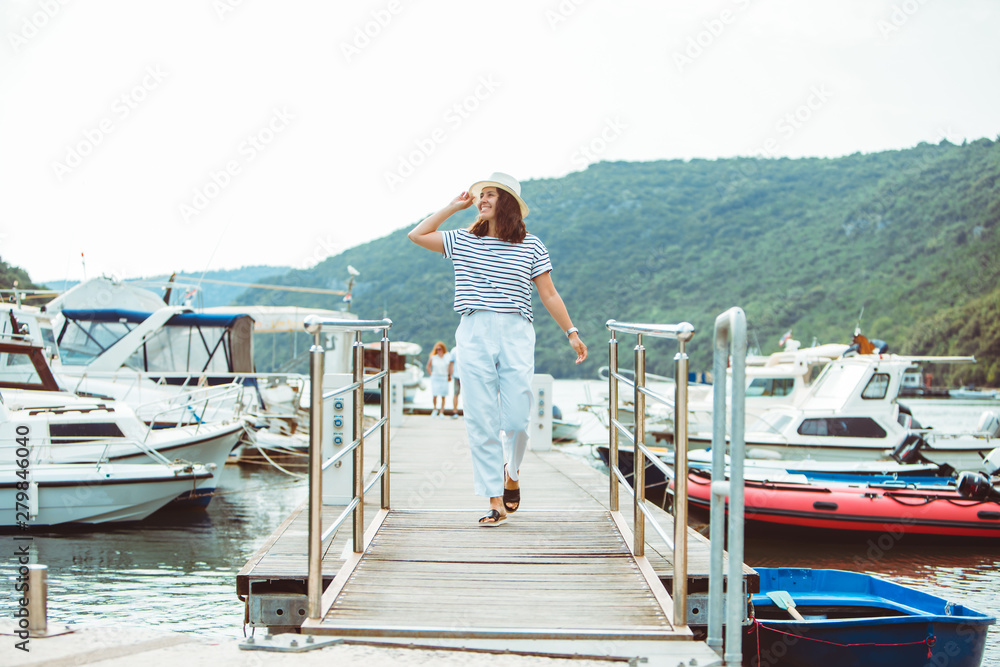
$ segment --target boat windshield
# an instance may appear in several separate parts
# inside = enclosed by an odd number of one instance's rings
[[[781,397],[790,395],[794,387],[795,378],[780,378],[758,377],[752,379],[746,390],[746,397]]]
[[[92,321],[67,318],[58,340],[58,347],[62,363],[69,365],[88,365],[136,327],[138,323],[123,319],[112,321]]]
[[[817,398],[826,399],[837,399],[841,400],[850,395],[868,371],[868,367],[863,364],[845,364],[831,363],[817,380],[813,396]]]
[[[765,412],[748,430],[751,432],[770,432],[780,434],[784,428],[788,426],[792,419],[791,415],[781,412]]]

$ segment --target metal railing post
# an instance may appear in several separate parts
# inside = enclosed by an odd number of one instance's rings
[[[635,353],[634,412],[633,482],[634,496],[634,528],[633,533],[634,541],[633,552],[635,556],[644,556],[644,542],[645,516],[639,508],[645,501],[645,456],[640,446],[644,441],[645,411],[645,395],[641,392],[645,385],[645,350],[643,346],[642,335],[639,333]]]
[[[353,440],[360,442],[353,452],[353,496],[359,500],[353,514],[353,548],[355,553],[361,553],[364,548],[364,427],[363,419],[364,393],[364,349],[361,339],[361,331],[355,333],[353,364],[353,382],[357,384],[354,395]]]
[[[674,447],[675,451],[674,459],[675,483],[673,505],[674,527],[673,587],[674,609],[674,625],[686,626],[687,584],[687,533],[688,499],[687,487],[688,477],[688,356],[685,349],[686,343],[693,336],[692,332],[678,337],[679,350],[675,357]]]
[[[726,625],[723,660],[726,665],[739,665],[742,659],[741,633],[746,607],[743,597],[742,570],[744,547],[744,502],[745,410],[746,318],[741,308],[732,308],[717,317],[715,324],[713,374],[713,414],[711,511],[708,646],[718,653],[723,653],[723,620]],[[730,453],[729,476],[726,480],[726,373],[732,358],[730,428],[729,447]],[[726,575],[728,582],[724,596],[723,563],[724,527],[727,495],[729,499],[728,564]]]
[[[618,431],[614,424],[618,418],[618,381],[616,375],[618,371],[618,343],[613,330],[609,344],[609,467],[611,472],[609,476],[610,492],[609,505],[612,512],[619,512],[619,481],[615,471],[618,466]]]
[[[325,353],[321,344],[319,328],[313,332],[314,340],[309,352],[310,360],[310,436],[309,459],[309,496],[308,593],[308,617],[314,620],[319,618],[321,613],[322,581],[321,519],[322,507],[322,426],[323,384]]]
[[[390,438],[390,384],[389,362],[390,358],[390,342],[386,329],[381,340],[381,359],[380,370],[385,372],[381,380],[381,417],[385,419],[381,429],[381,464],[388,469],[381,479],[381,508],[385,510],[390,509],[390,477],[388,473],[390,458],[389,442]],[[402,400],[402,393],[403,389],[400,385],[399,389],[401,393],[398,399]]]

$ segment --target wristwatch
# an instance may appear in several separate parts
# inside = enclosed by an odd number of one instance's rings
[[[569,328],[565,333],[567,337],[568,338],[572,335],[570,334],[577,333],[578,335],[579,331],[578,328],[574,327]]]

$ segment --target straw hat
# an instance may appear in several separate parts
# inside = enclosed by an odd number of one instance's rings
[[[483,188],[492,186],[503,190],[514,196],[520,207],[522,219],[527,217],[529,212],[529,208],[520,195],[521,188],[518,180],[507,174],[499,172],[494,172],[489,179],[476,182],[467,190],[475,202],[478,198]]]

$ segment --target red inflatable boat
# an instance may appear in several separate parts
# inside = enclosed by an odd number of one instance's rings
[[[1000,538],[1000,503],[994,498],[979,500],[962,497],[954,484],[927,485],[875,484],[853,484],[826,481],[798,482],[773,482],[765,480],[746,480],[745,485],[745,521],[750,522],[848,531],[887,532],[979,538]],[[710,501],[710,473],[706,470],[692,470],[689,474],[688,490],[690,503],[707,509]]]

